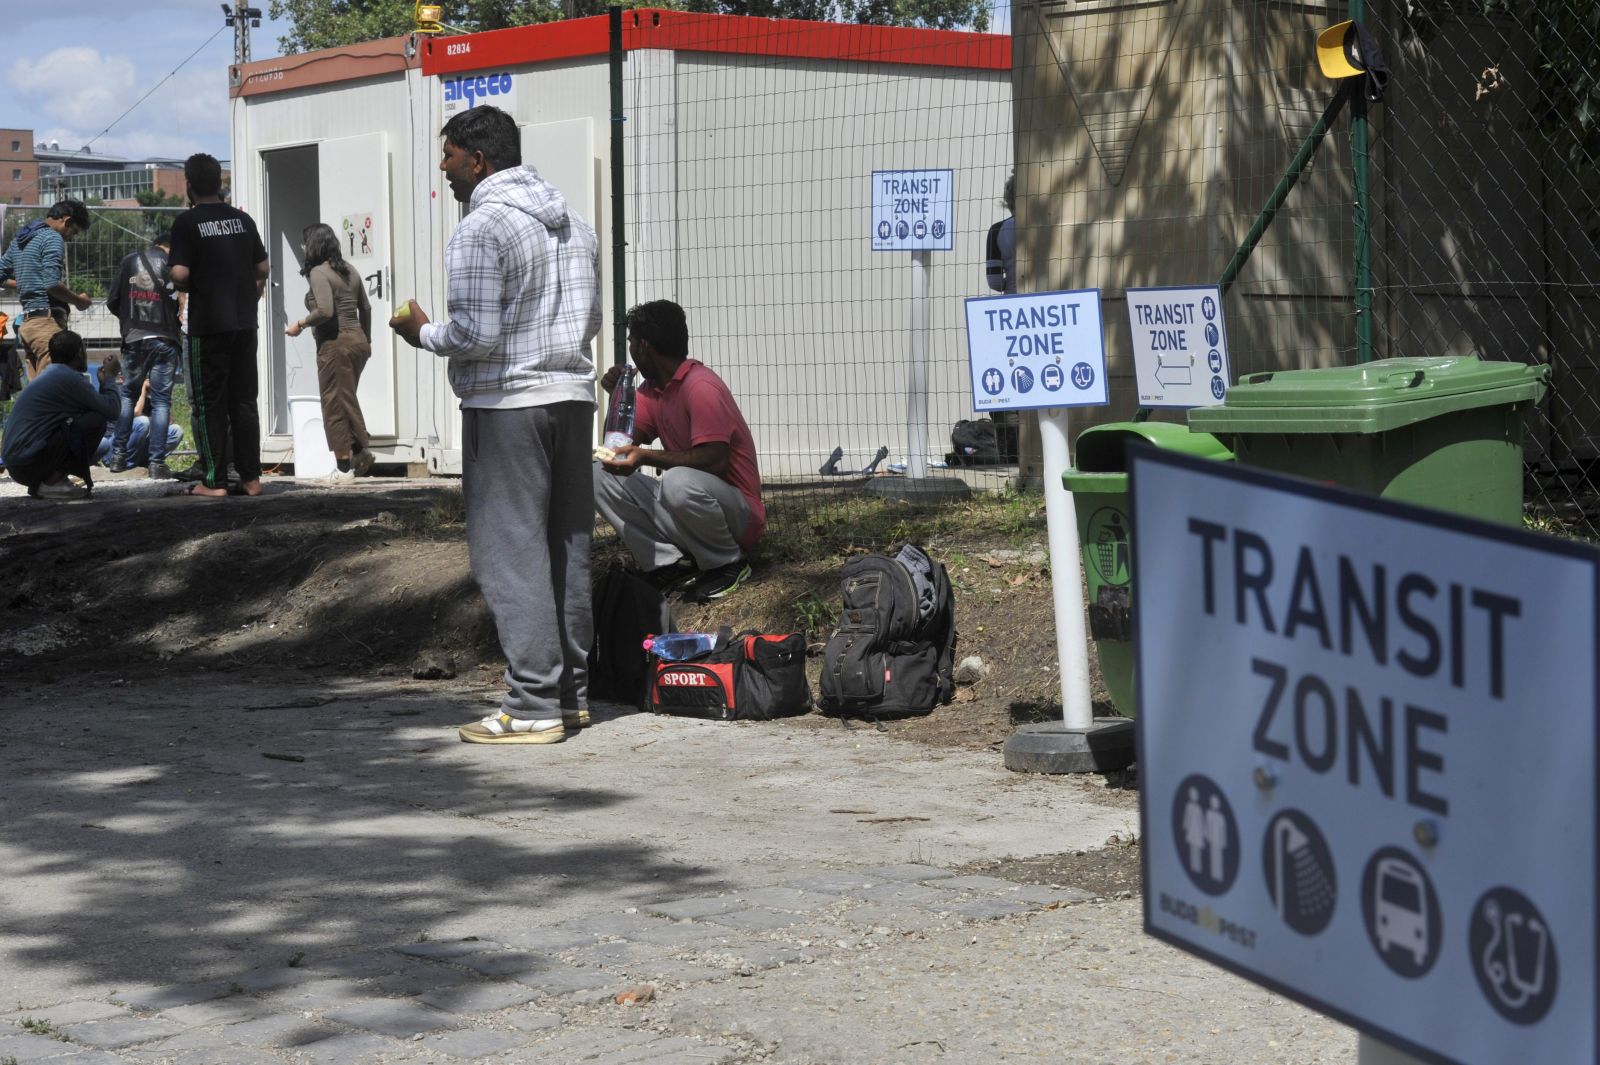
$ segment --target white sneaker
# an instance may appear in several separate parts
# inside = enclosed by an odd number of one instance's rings
[[[354,483],[356,477],[353,471],[343,471],[336,469],[322,478],[322,482],[331,486],[345,485]]]
[[[478,722],[462,726],[457,732],[463,742],[486,744],[545,744],[561,742],[566,738],[566,729],[561,719],[545,720],[514,719],[503,713],[487,717]]]

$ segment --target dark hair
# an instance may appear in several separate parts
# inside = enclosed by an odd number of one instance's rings
[[[119,356],[114,353],[107,353],[103,358],[98,369],[98,375],[101,383],[114,383],[117,376],[122,372],[122,366]]]
[[[1005,183],[1003,191],[1003,204],[1008,211],[1015,212],[1015,171],[1013,170],[1008,177]]]
[[[87,356],[81,337],[75,331],[63,330],[52,336],[49,342],[49,352],[52,363],[65,365],[81,373],[87,371]]]
[[[91,223],[87,209],[83,203],[77,200],[65,199],[56,202],[48,211],[47,218],[58,219],[65,218],[74,224],[79,231],[85,231],[89,228]]]
[[[338,235],[328,224],[318,222],[307,226],[303,229],[304,260],[300,273],[307,277],[316,266],[326,262],[347,280],[353,280],[349,266],[343,259]]]
[[[501,170],[521,165],[521,136],[514,119],[507,113],[490,105],[480,105],[455,114],[442,128],[441,136],[466,152],[482,152],[495,171]]]
[[[661,356],[676,360],[685,359],[688,353],[688,331],[685,314],[681,306],[671,300],[658,300],[636,305],[626,312],[626,325],[631,334],[649,345]]]
[[[220,194],[221,186],[221,166],[217,159],[207,153],[195,153],[186,160],[184,166],[185,177],[194,195],[204,197],[216,196]]]
[[[152,241],[154,246],[170,245],[171,241],[171,231],[169,227],[163,227],[157,231]]]

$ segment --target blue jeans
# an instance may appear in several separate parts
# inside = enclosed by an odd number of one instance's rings
[[[130,458],[134,410],[145,380],[149,380],[150,449],[148,462],[136,463],[142,465],[164,461],[170,446],[168,434],[174,373],[180,353],[177,342],[161,338],[147,338],[123,346],[123,381],[120,387],[121,409],[111,447],[112,457]]]
[[[142,415],[133,418],[124,456],[124,462],[129,468],[147,466],[152,463],[151,428],[151,419]],[[109,425],[96,450],[93,461],[99,463],[106,463],[113,448],[114,427]],[[182,444],[184,434],[181,426],[173,424],[168,426],[162,455],[170,454]]]

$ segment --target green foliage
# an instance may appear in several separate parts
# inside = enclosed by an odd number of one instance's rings
[[[823,600],[814,592],[809,591],[793,601],[795,623],[798,630],[805,634],[808,639],[814,634],[826,635],[834,621],[835,608]]]
[[[290,31],[278,41],[286,55],[411,33],[413,26],[413,0],[270,0],[269,13],[273,19],[289,19]],[[563,12],[557,0],[445,0],[443,22],[453,30],[476,32],[558,20]]]
[[[1520,28],[1534,48],[1534,68],[1539,77],[1538,98],[1527,103],[1554,151],[1571,163],[1581,165],[1600,160],[1600,66],[1593,59],[1600,50],[1600,5],[1591,0],[1410,0],[1405,30],[1425,46],[1432,42],[1445,20],[1465,14],[1488,17],[1496,25],[1491,40],[1514,40],[1515,35],[1504,32],[1512,24]],[[1505,49],[1502,42],[1487,50],[1493,56]]]
[[[981,0],[664,0],[625,0],[623,7],[657,7],[697,12],[928,28],[988,30],[990,8]],[[278,42],[285,55],[406,34],[413,29],[413,0],[270,0],[268,11],[273,19],[288,19],[290,30]],[[562,0],[445,0],[443,21],[451,32],[475,32],[556,21],[564,17],[567,9]],[[579,17],[603,14],[609,6],[602,0],[572,0],[572,14]]]

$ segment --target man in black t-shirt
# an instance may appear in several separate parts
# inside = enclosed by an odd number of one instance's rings
[[[229,441],[244,495],[261,494],[260,429],[258,410],[257,309],[269,272],[269,259],[251,216],[221,202],[221,166],[214,157],[202,153],[191,156],[184,165],[190,208],[173,222],[170,256],[171,278],[179,289],[188,292],[188,367],[196,445],[206,476],[190,490],[197,495],[226,496]]]

